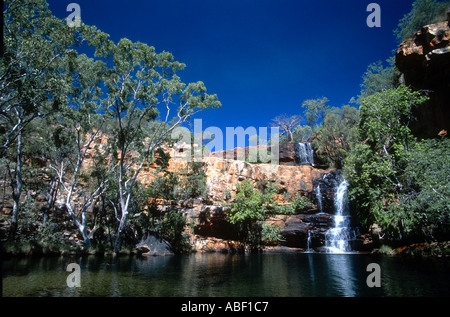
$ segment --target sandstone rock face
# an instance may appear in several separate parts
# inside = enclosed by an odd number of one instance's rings
[[[430,102],[413,111],[418,120],[413,122],[410,127],[415,134],[420,137],[437,137],[441,130],[448,130],[450,122],[450,32],[449,21],[442,22],[425,26],[410,39],[406,40],[400,44],[396,54],[396,66],[404,75],[405,84],[417,90],[423,90],[430,96]]]
[[[256,163],[258,160],[251,160],[249,155],[253,155],[254,159],[259,157],[255,154],[258,151],[265,151],[270,154],[271,150],[271,146],[261,145],[256,146],[251,146],[244,148],[237,148],[233,149],[214,152],[211,152],[209,156],[218,158],[235,160],[248,161]],[[296,155],[295,143],[283,143],[279,145],[279,155],[278,157],[280,165],[290,165],[288,166],[298,165],[299,161]]]
[[[302,192],[307,195],[313,193],[313,181],[327,171],[320,170],[310,166],[295,166],[264,164],[252,164],[242,161],[232,160],[228,160],[212,157],[208,157],[204,159],[207,178],[207,182],[212,200],[224,201],[227,190],[233,197],[236,191],[236,185],[240,182],[247,180],[257,188],[271,183],[281,190],[281,192],[286,192],[295,196]]]
[[[192,250],[196,252],[201,252],[205,253],[210,252],[231,253],[242,252],[245,248],[242,243],[237,241],[220,239],[212,237],[207,237],[195,235],[191,240]]]
[[[248,155],[250,149],[235,149],[228,151],[216,152],[202,160],[208,189],[208,202],[197,199],[187,202],[178,202],[175,206],[156,199],[155,203],[161,214],[173,207],[186,216],[186,232],[189,236],[192,251],[232,253],[244,250],[244,245],[238,241],[238,233],[235,227],[227,221],[227,213],[230,209],[230,204],[236,194],[238,184],[244,181],[250,182],[254,187],[259,189],[271,185],[279,189],[281,193],[287,193],[294,197],[299,194],[310,197],[314,196],[314,182],[329,172],[306,165],[301,166],[297,165],[295,153],[295,143],[280,145],[280,165],[268,164],[254,164],[235,159],[226,159],[226,155],[231,153],[233,158],[239,158],[240,154]],[[306,214],[289,216],[285,215],[276,215],[267,220],[268,224],[282,228],[280,233],[284,238],[278,243],[284,247],[305,249],[308,236],[311,235],[312,247],[322,247],[324,239],[324,233],[331,225],[330,214],[317,214],[317,210],[310,210],[311,214]],[[188,162],[171,151],[171,157],[167,171],[181,173],[187,169]],[[154,165],[144,171],[139,179],[145,184],[150,184],[154,177]],[[283,195],[279,195],[278,202],[283,203]],[[145,253],[149,252],[144,249]]]
[[[150,207],[155,208],[162,214],[176,208],[180,213],[185,215],[187,220],[185,232],[189,237],[191,247],[193,251],[206,252],[238,252],[244,250],[244,245],[238,241],[238,233],[236,228],[227,221],[227,215],[236,192],[238,184],[244,181],[248,181],[256,188],[260,190],[268,186],[272,186],[278,189],[280,193],[276,199],[278,203],[288,203],[283,196],[284,192],[291,195],[285,195],[292,199],[299,195],[312,197],[314,190],[314,181],[330,172],[307,165],[299,166],[295,153],[295,144],[291,143],[280,144],[280,165],[270,164],[253,164],[240,160],[222,158],[218,155],[204,157],[202,161],[205,173],[208,192],[208,199],[193,198],[183,201],[167,201],[153,198],[148,201],[148,206],[144,206],[143,212],[147,213]],[[313,232],[317,242],[323,238],[318,228],[328,220],[319,220],[320,216],[306,214],[293,216],[281,215],[272,216],[268,221],[270,225],[281,227],[282,241],[278,241],[281,245],[297,248],[304,248],[309,231]],[[136,249],[143,255],[170,255],[174,253],[172,246],[166,241],[155,235],[147,235],[136,245]],[[171,156],[166,172],[187,173],[189,163],[183,159],[177,159],[174,148],[167,148],[163,150]],[[155,162],[144,167],[138,179],[145,186],[149,186],[154,179],[158,167]],[[52,216],[68,217],[64,204],[64,196],[57,195]],[[83,201],[83,186],[75,187],[74,197],[75,209],[79,210]],[[30,197],[36,198],[36,203],[45,206],[48,199],[47,195],[41,195],[31,192]],[[89,150],[83,167],[88,168],[95,163]],[[107,137],[103,136],[94,142],[101,147],[107,147]],[[2,207],[5,215],[10,208],[5,203]],[[241,151],[249,153],[249,149],[232,150],[233,154]],[[88,209],[88,214],[93,212],[93,207]],[[316,209],[306,212],[316,213]],[[0,223],[0,232],[4,226]],[[320,245],[320,241],[315,244]]]

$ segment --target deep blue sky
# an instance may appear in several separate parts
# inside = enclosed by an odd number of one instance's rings
[[[184,82],[204,81],[209,93],[216,93],[222,103],[222,109],[204,111],[196,117],[203,119],[203,127],[218,126],[225,131],[225,127],[250,126],[261,127],[268,126],[272,118],[283,113],[291,115],[302,113],[301,105],[304,100],[326,96],[332,106],[343,106],[360,93],[361,77],[370,63],[390,57],[397,46],[393,32],[402,16],[410,11],[413,0],[346,0],[342,1],[330,0],[156,0],[48,0],[52,13],[61,18],[67,17],[66,7],[71,1],[81,5],[81,17],[84,23],[97,26],[102,31],[108,33],[115,42],[124,37],[154,46],[157,52],[168,51],[174,54],[175,59],[186,64],[186,69],[178,74]],[[376,1],[381,7],[381,28],[370,28],[366,25],[367,5]]]

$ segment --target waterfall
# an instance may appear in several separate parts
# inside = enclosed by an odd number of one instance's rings
[[[311,143],[310,142],[306,142],[304,143],[298,143],[297,153],[297,157],[298,155],[300,161],[300,165],[306,165],[310,164],[314,167],[314,151]]]
[[[340,253],[351,252],[352,248],[351,244],[356,236],[356,229],[351,227],[351,220],[347,194],[349,184],[342,175],[342,170],[337,171],[324,174],[321,178],[315,180],[314,185],[314,191],[317,207],[320,213],[327,213],[330,217],[330,223],[327,230],[324,232],[323,239],[324,245],[323,250],[330,253]]]
[[[314,251],[313,250],[311,247],[311,230],[308,230],[307,243],[307,247],[305,251],[305,253],[309,253]]]
[[[351,240],[352,230],[350,224],[350,217],[347,196],[348,183],[343,177],[336,191],[334,197],[334,207],[335,211],[334,218],[334,227],[328,230],[325,235],[325,246],[328,252],[333,253],[342,253],[352,251],[349,241]]]
[[[319,211],[322,212],[323,212],[322,197],[320,186],[320,184],[318,184],[315,188],[315,193],[318,203]]]

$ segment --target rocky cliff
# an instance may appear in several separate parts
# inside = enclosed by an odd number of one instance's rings
[[[417,137],[433,138],[437,137],[439,132],[443,130],[449,131],[450,119],[450,11],[449,13],[449,19],[439,23],[423,26],[420,31],[416,32],[413,37],[402,42],[396,53],[396,66],[403,74],[405,84],[416,90],[420,90],[426,93],[430,97],[430,101],[417,109],[413,112],[417,119],[410,127]]]
[[[298,159],[295,153],[295,145],[291,143],[280,144],[280,164],[256,164],[236,159],[242,156],[244,160],[249,152],[250,148],[237,148],[231,150],[211,153],[209,157],[204,157],[202,161],[206,176],[207,192],[207,200],[195,199],[189,201],[168,203],[161,201],[157,201],[157,209],[163,213],[170,209],[176,209],[187,217],[186,233],[190,235],[190,244],[193,250],[204,252],[232,252],[243,248],[242,244],[237,241],[238,237],[234,227],[227,220],[227,213],[230,209],[238,184],[244,181],[248,181],[257,189],[261,190],[270,186],[279,190],[275,198],[279,204],[289,204],[297,195],[309,197],[314,202],[314,186],[315,182],[330,171],[316,168],[308,165],[298,165]],[[305,249],[309,232],[312,232],[312,246],[319,247],[323,245],[324,234],[332,223],[331,215],[318,212],[317,206],[313,205],[302,214],[292,215],[273,215],[267,221],[270,225],[279,227],[283,240],[274,243],[282,246],[292,248]],[[171,157],[166,172],[178,172],[186,170],[188,163],[182,159],[176,159],[177,153],[171,148]],[[155,165],[144,172],[139,179],[145,184],[149,184],[153,179]]]
[[[236,190],[236,185],[245,180],[253,184],[255,188],[261,189],[270,185],[278,189],[281,194],[286,193],[293,197],[299,194],[310,197],[313,192],[313,181],[329,171],[320,169],[307,165],[298,165],[297,159],[295,153],[295,147],[293,143],[280,144],[280,164],[268,164],[251,163],[241,160],[235,159],[242,153],[248,155],[249,148],[238,148],[226,151],[214,152],[202,159],[203,166],[207,179],[208,195],[211,201],[224,201],[227,196],[234,197]],[[166,170],[170,172],[180,172],[187,169],[188,162],[181,158],[177,158],[176,150],[169,148],[171,158],[168,166]],[[152,165],[142,173],[139,179],[143,184],[149,184],[153,179],[156,165]],[[228,153],[234,159],[226,159]]]
[[[298,194],[309,196],[313,191],[313,181],[321,176],[325,171],[319,170],[309,166],[293,166],[266,164],[253,164],[237,160],[227,160],[211,157],[206,157],[204,163],[206,168],[207,182],[210,196],[214,200],[222,200],[225,198],[224,193],[228,191],[234,196],[236,189],[236,185],[240,182],[246,180],[250,182],[257,188],[271,184],[282,193],[287,193],[294,197]]]
[[[221,151],[211,152],[209,156],[218,158],[238,160],[239,159],[244,160],[248,160],[250,152],[259,150],[266,151],[270,153],[272,147],[263,145],[259,145],[257,146],[251,146],[244,148],[237,148],[226,150]],[[278,160],[280,165],[295,166],[299,165],[299,159],[296,154],[296,144],[289,142],[285,143],[279,144],[278,155]]]

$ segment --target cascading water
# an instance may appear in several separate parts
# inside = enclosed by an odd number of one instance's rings
[[[314,166],[314,151],[311,143],[310,142],[307,142],[303,143],[298,143],[297,152],[297,157],[298,155],[300,161],[300,165],[307,165],[312,164],[310,165]]]
[[[318,184],[315,188],[315,193],[318,203],[319,211],[322,212],[323,212],[322,199],[321,189],[320,188],[320,184]]]
[[[305,253],[309,253],[313,252],[313,250],[311,246],[311,230],[308,230],[307,243],[307,247],[305,251]]]
[[[334,207],[335,211],[334,220],[334,228],[330,228],[325,235],[325,246],[328,252],[335,253],[341,253],[348,252],[352,251],[349,241],[351,240],[352,229],[350,225],[350,213],[349,215],[347,196],[348,182],[342,178],[334,196]]]
[[[341,175],[341,171],[335,171],[337,172],[328,173],[318,180],[314,187],[315,194],[318,208],[321,213],[332,214],[332,227],[327,230],[324,235],[324,251],[331,253],[343,253],[352,251],[351,243],[350,243],[354,236],[354,231],[351,226],[349,206],[347,196],[348,183]]]

